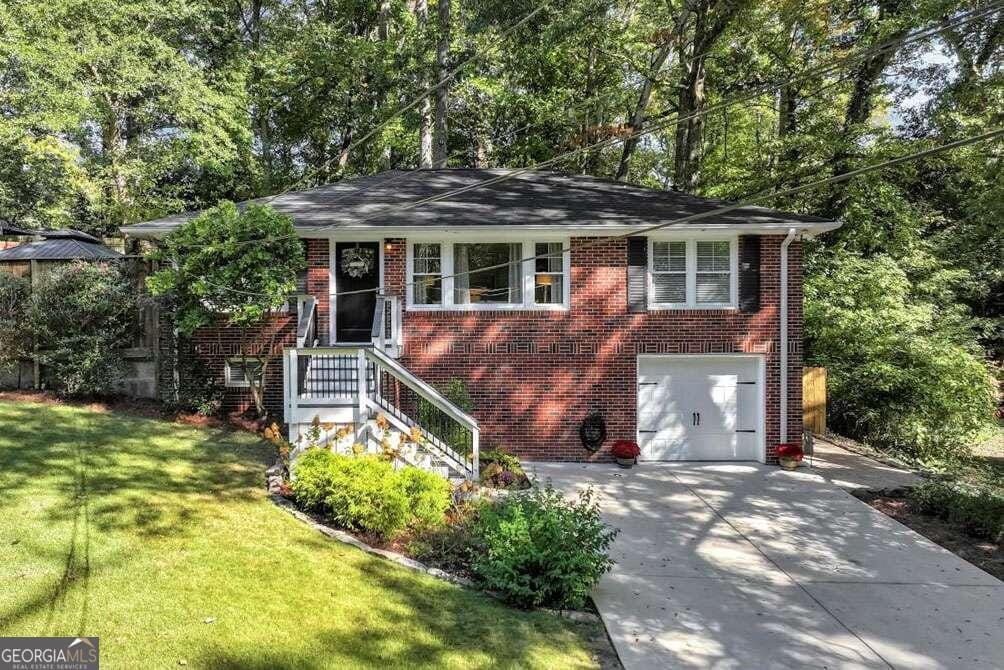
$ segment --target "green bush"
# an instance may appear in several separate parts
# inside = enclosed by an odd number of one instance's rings
[[[599,579],[613,564],[607,552],[617,532],[601,521],[597,504],[593,500],[591,490],[586,490],[575,503],[564,500],[560,494],[549,487],[511,496],[482,510],[473,528],[475,547],[471,568],[488,589],[498,591],[506,601],[522,607],[547,606],[563,608],[581,606]]]
[[[15,365],[30,355],[31,349],[31,339],[26,316],[31,290],[29,281],[6,272],[0,272],[0,367],[6,368]]]
[[[919,512],[930,514],[962,526],[967,533],[975,537],[988,539],[998,542],[1004,541],[1004,492],[999,487],[968,484],[956,481],[940,481],[926,483],[912,490],[909,495],[911,507]]]
[[[828,368],[828,420],[833,429],[881,448],[900,450],[925,461],[954,457],[965,453],[972,442],[992,423],[995,390],[987,367],[976,353],[977,347],[964,315],[936,307],[912,294],[910,281],[893,260],[885,257],[864,258],[849,257],[809,275],[806,282],[805,331],[808,363]]]
[[[524,489],[530,487],[530,482],[522,467],[518,457],[497,449],[481,451],[479,459],[480,467],[480,480],[483,485],[501,489]]]
[[[178,376],[181,381],[178,391],[178,397],[177,408],[187,412],[191,412],[207,417],[217,416],[221,413],[226,390],[224,386],[203,361],[194,356],[185,355],[178,358]]]
[[[347,528],[373,533],[386,538],[393,537],[406,527],[409,519],[409,500],[391,463],[374,456],[359,456],[335,455],[334,476],[325,497],[325,503],[333,520]]]
[[[44,367],[46,382],[60,395],[75,396],[106,395],[118,392],[125,373],[121,350],[132,345],[134,336],[138,331],[138,312],[137,291],[132,279],[116,264],[76,262],[56,267],[40,276],[33,287],[28,313],[30,328],[40,350],[40,361]]]
[[[409,526],[430,526],[442,523],[450,501],[450,484],[442,477],[410,467],[395,470],[391,463],[376,456],[352,456],[333,453],[326,449],[309,449],[299,457],[293,467],[295,477],[291,486],[296,501],[306,509],[328,515],[339,525],[349,529],[376,534],[385,538],[393,537]]]
[[[397,472],[398,482],[408,500],[414,524],[428,527],[441,525],[444,520],[446,511],[449,507],[451,502],[451,486],[448,480],[434,473],[411,467],[405,467]]]
[[[294,469],[295,478],[292,482],[291,487],[297,502],[301,507],[309,511],[320,512],[326,512],[326,494],[332,488],[335,477],[335,471],[339,466],[336,455],[328,449],[313,448],[308,449],[297,458]]]

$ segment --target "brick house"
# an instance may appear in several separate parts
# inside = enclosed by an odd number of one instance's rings
[[[531,460],[606,460],[610,443],[620,438],[638,441],[644,460],[773,460],[777,443],[801,437],[802,303],[802,239],[837,228],[839,223],[754,207],[718,212],[726,203],[585,176],[531,171],[510,176],[505,170],[444,169],[383,173],[269,199],[270,206],[291,216],[304,242],[309,266],[295,305],[271,322],[284,362],[267,373],[266,399],[276,415],[283,415],[295,438],[314,416],[326,424],[361,426],[381,410],[400,418],[402,427],[433,422],[433,413],[470,417],[476,444],[503,448]],[[227,331],[198,332],[188,353],[228,385],[228,408],[240,408],[250,401],[229,352]],[[155,240],[193,216],[186,214],[124,228],[129,236]],[[474,407],[466,413],[439,392],[450,380],[462,380]]]

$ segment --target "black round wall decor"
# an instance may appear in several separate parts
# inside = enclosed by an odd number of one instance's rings
[[[595,452],[601,447],[607,436],[607,430],[604,418],[599,411],[592,410],[585,418],[580,426],[579,433],[580,439],[585,449],[591,452]]]

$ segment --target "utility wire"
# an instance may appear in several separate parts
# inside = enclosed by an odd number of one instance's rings
[[[748,102],[774,90],[832,72],[866,57],[903,46],[937,34],[946,29],[958,27],[991,13],[1004,6],[1004,2],[998,1],[989,6],[965,13],[951,20],[944,20],[931,27],[912,34],[890,40],[809,70],[782,82],[756,87],[749,92],[736,98],[716,103],[687,115],[667,119],[629,134],[614,137],[572,150],[526,167],[509,170],[504,174],[398,206],[387,207],[364,217],[347,223],[362,224],[374,219],[410,210],[428,204],[444,200],[480,188],[504,182],[529,172],[536,171],[575,156],[609,147],[631,139],[647,135],[677,123],[712,113],[739,104]],[[270,241],[298,236],[294,234],[260,239],[234,242],[240,245],[265,243]],[[347,222],[339,221],[310,231],[316,233],[335,229]],[[189,248],[206,245],[189,245]]]
[[[766,189],[755,195],[741,201],[703,212],[619,234],[592,239],[576,245],[576,251],[593,246],[675,227],[756,205],[764,200],[794,195],[827,185],[846,181],[852,178],[955,149],[1004,136],[1004,127],[891,159],[797,186],[777,191]],[[487,271],[505,268],[543,258],[556,258],[571,251],[571,244],[560,250],[481,268],[439,276],[439,281]],[[335,293],[332,297],[380,292],[381,288],[364,289]],[[204,280],[216,287],[250,295],[262,294],[228,287]],[[416,286],[419,282],[405,283],[405,288]]]

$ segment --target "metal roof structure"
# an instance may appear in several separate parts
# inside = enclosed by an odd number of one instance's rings
[[[113,260],[123,258],[122,254],[98,242],[92,242],[74,238],[59,237],[24,243],[7,249],[0,250],[0,263],[7,262],[19,262],[35,260],[53,261],[60,260]]]

